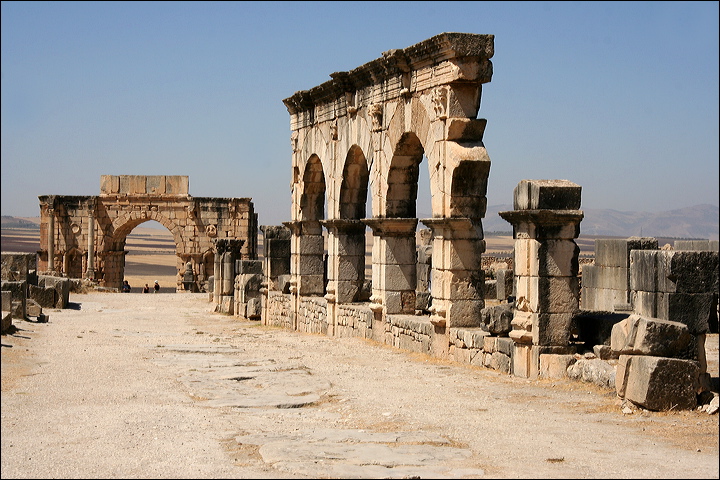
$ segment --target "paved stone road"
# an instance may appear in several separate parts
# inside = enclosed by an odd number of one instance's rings
[[[16,322],[20,330],[2,338],[2,478],[446,478],[519,477],[542,478],[718,478],[718,416],[694,412],[622,414],[614,395],[585,384],[567,381],[532,381],[407,353],[358,339],[338,339],[268,328],[211,312],[205,294],[93,294],[70,296],[75,308],[50,311],[50,323]]]

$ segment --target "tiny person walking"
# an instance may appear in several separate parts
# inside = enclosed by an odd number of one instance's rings
[[[124,280],[122,287],[122,292],[125,293],[130,293],[131,289],[131,287],[129,284],[128,280]]]
[[[160,286],[157,280],[155,280],[154,285],[154,293],[158,293],[160,289]]]

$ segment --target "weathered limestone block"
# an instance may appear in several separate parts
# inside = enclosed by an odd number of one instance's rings
[[[637,290],[638,291],[633,290],[631,296],[631,301],[633,308],[633,312],[646,317],[659,318],[657,304],[657,292],[651,291],[652,292]]]
[[[490,355],[489,368],[499,371],[503,373],[509,374],[511,373],[512,363],[511,358],[507,355],[503,353],[495,351]]]
[[[694,409],[697,404],[697,391],[699,371],[698,363],[694,361],[653,356],[629,356],[623,355],[619,358],[616,379],[616,390],[620,396],[646,409],[657,411]]]
[[[481,322],[483,327],[489,332],[494,335],[507,335],[512,329],[513,308],[511,304],[504,304],[485,308],[481,311]]]
[[[574,355],[564,354],[540,354],[539,377],[541,378],[556,379],[568,377],[568,368],[576,362],[577,360]]]
[[[29,285],[29,298],[36,302],[39,306],[47,308],[57,308],[58,300],[58,292],[53,286],[45,287],[41,287],[33,285]]]
[[[579,281],[577,277],[549,277],[525,276],[516,278],[516,286],[517,296],[516,301],[518,309],[532,312],[557,313],[577,312],[579,308]]]
[[[631,262],[630,258],[632,250],[657,250],[658,246],[657,239],[650,237],[631,237],[627,239],[597,239],[595,242],[595,265],[611,267],[621,267],[628,268]]]
[[[595,384],[604,388],[616,389],[616,369],[604,360],[598,359],[579,359],[577,362],[568,367],[567,372],[569,378]]]
[[[614,267],[591,265],[587,265],[583,267],[582,278],[582,283],[584,287],[591,287],[603,289],[610,289],[627,291],[629,287],[629,269],[625,267]]]
[[[2,269],[0,279],[8,281],[28,281],[28,283],[32,283],[28,277],[31,271],[36,270],[37,266],[36,258],[38,254],[32,253],[24,253],[2,252]]]
[[[12,292],[7,290],[2,290],[2,311],[7,311],[5,312],[11,311],[12,305]]]
[[[38,276],[38,286],[45,287],[52,287],[57,291],[58,295],[56,301],[55,308],[66,308],[69,303],[69,295],[71,287],[71,280],[66,278],[50,276],[42,276]]]
[[[515,188],[514,197],[514,210],[576,210],[580,208],[581,200],[581,186],[565,180],[521,180]]]
[[[2,281],[1,291],[10,291],[12,296],[12,304],[11,309],[13,317],[14,318],[26,319],[26,313],[27,282],[23,281]]]
[[[33,299],[30,298],[27,300],[26,311],[27,316],[34,317],[40,317],[42,314],[42,307]]]
[[[695,294],[687,293],[664,293],[660,292],[656,294],[656,317],[685,324],[693,335],[697,335],[710,332],[710,325],[713,321],[717,326],[717,317],[718,293],[699,293]]]
[[[679,293],[704,293],[717,292],[719,287],[719,259],[717,251],[684,251],[660,250],[657,257],[658,263],[657,267],[658,275],[658,292]]]
[[[11,311],[7,311],[3,310],[2,313],[2,321],[0,329],[4,334],[7,331],[9,331],[13,324],[12,325],[12,320],[13,316]]]
[[[686,325],[681,323],[652,318],[647,318],[633,313],[626,319],[614,325],[612,329],[611,340],[612,351],[618,354],[647,355],[666,357],[674,357],[681,353],[693,339]]]
[[[633,250],[630,254],[631,263],[630,276],[630,289],[637,291],[658,292],[658,259],[659,250]]]
[[[675,240],[674,245],[674,250],[708,251],[718,251],[718,247],[719,243],[718,240]]]
[[[497,281],[496,283],[497,293],[496,298],[500,300],[507,300],[510,296],[514,295],[514,274],[512,269],[499,269],[495,272]]]
[[[578,258],[580,249],[573,239],[550,239],[541,241],[534,238],[516,239],[514,243],[514,269],[515,275],[522,276],[577,276],[579,272],[579,265]]]

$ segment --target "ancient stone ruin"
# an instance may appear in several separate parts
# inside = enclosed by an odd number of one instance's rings
[[[616,389],[621,397],[647,409],[694,408],[711,387],[704,363],[704,334],[717,324],[718,272],[718,242],[706,242],[706,252],[686,252],[691,246],[678,242],[674,251],[658,250],[656,240],[647,238],[597,243],[595,265],[586,265],[584,283],[576,243],[582,219],[580,186],[567,180],[522,180],[514,190],[514,210],[499,214],[513,226],[515,242],[511,269],[498,269],[491,284],[483,271],[485,197],[490,161],[482,140],[486,121],[478,118],[482,85],[492,77],[493,35],[445,33],[405,49],[385,52],[382,57],[348,72],[333,72],[331,81],[283,100],[291,116],[292,172],[292,220],[281,226],[260,226],[265,238],[264,280],[259,288],[262,324],[334,336],[356,336],[432,356],[490,368],[525,378],[573,377]],[[257,319],[257,306],[250,308],[250,299],[259,279],[252,274],[235,277],[236,316]],[[415,208],[419,168],[429,168],[433,218],[417,219]],[[372,231],[371,280],[365,277],[365,226]],[[667,345],[669,339],[680,335],[684,340]],[[365,208],[369,195],[372,215]]]
[[[38,268],[49,275],[88,279],[103,287],[120,288],[124,277],[126,236],[137,226],[152,219],[166,227],[172,233],[176,245],[177,265],[177,291],[208,291],[209,278],[214,275],[216,266],[214,242],[220,240],[239,240],[243,242],[241,252],[246,258],[257,258],[257,218],[250,198],[221,198],[193,197],[189,195],[189,178],[184,176],[102,175],[100,182],[100,196],[70,196],[50,195],[40,196],[41,223]]]
[[[333,72],[330,81],[285,99],[291,126],[292,164],[291,220],[279,226],[258,226],[250,199],[214,199],[189,197],[186,177],[102,176],[100,197],[41,196],[41,248],[38,267],[55,275],[84,277],[117,288],[122,280],[125,237],[134,227],[151,218],[165,225],[176,239],[178,262],[178,291],[205,291],[215,311],[273,326],[337,337],[359,337],[430,356],[485,367],[523,378],[574,378],[614,389],[622,399],[650,410],[691,409],[713,397],[704,348],[706,334],[718,331],[718,241],[675,241],[675,245],[659,248],[657,239],[647,237],[596,241],[594,263],[581,266],[577,241],[582,219],[581,186],[563,179],[521,180],[513,191],[513,210],[499,213],[513,227],[514,251],[507,265],[489,270],[483,259],[485,240],[483,230],[490,159],[483,143],[486,120],[478,118],[483,84],[491,81],[494,36],[445,32],[408,48],[383,52],[383,56],[348,72]],[[419,168],[429,169],[432,218],[416,218]],[[257,259],[258,227],[263,235],[263,259]],[[366,265],[367,243],[372,243],[370,264]]]

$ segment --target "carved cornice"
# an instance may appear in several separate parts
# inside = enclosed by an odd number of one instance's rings
[[[382,86],[384,101],[395,99],[418,90],[419,81],[427,88],[456,81],[482,83],[490,82],[492,75],[492,65],[490,61],[494,53],[494,35],[488,35],[461,33],[443,33],[404,49],[397,49],[383,52],[383,56],[367,63],[348,72],[337,72],[330,74],[331,80],[308,90],[300,91],[282,101],[291,115],[300,115],[304,117],[303,123],[314,123],[316,107],[336,102],[342,105],[343,113],[353,113],[363,106],[355,95],[346,95],[376,86]],[[413,72],[436,67],[445,61],[453,61],[457,63],[454,68],[440,68],[426,79],[420,80],[416,78],[412,81]],[[461,64],[465,58],[475,65],[471,69]]]

